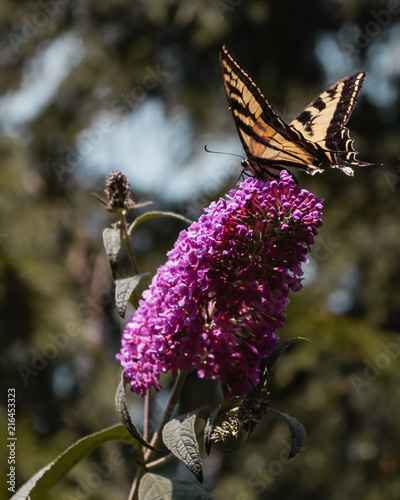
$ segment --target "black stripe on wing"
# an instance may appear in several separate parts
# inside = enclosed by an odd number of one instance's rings
[[[341,92],[333,118],[327,130],[327,137],[337,134],[347,123],[353,111],[366,77],[366,72],[361,73],[357,73],[343,79],[338,82],[344,84]],[[325,92],[329,93],[329,89]]]
[[[323,92],[304,109],[290,125],[299,130],[307,138],[319,144],[325,151],[330,160],[329,164],[334,167],[338,162],[357,166],[367,166],[372,164],[356,160],[356,152],[353,147],[353,139],[351,139],[349,129],[345,127],[353,111],[362,87],[366,77],[366,73],[357,73],[338,81]]]
[[[226,92],[231,110],[246,153],[250,153],[248,143],[241,133],[242,128],[246,133],[247,137],[251,135],[251,130],[254,126],[258,118],[262,115],[262,120],[277,132],[281,132],[288,128],[288,124],[276,114],[271,105],[251,78],[240,66],[236,60],[223,45],[219,54],[220,65]],[[263,142],[267,144],[268,140]]]
[[[317,161],[315,155],[317,151],[318,161],[327,159],[321,153],[321,148],[306,141],[299,131],[295,130],[276,114],[271,105],[251,78],[240,66],[234,57],[222,46],[219,57],[222,75],[229,103],[240,138],[248,159],[243,165],[260,179],[270,176],[277,177],[271,173],[286,167],[293,167],[305,170],[310,173],[319,170],[315,165]]]

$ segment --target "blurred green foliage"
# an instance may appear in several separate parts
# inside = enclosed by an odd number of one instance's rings
[[[312,253],[313,280],[290,299],[287,325],[281,337],[303,336],[311,341],[298,343],[279,363],[272,386],[271,405],[298,418],[307,428],[306,450],[292,461],[288,461],[288,428],[274,416],[268,416],[240,450],[223,456],[217,452],[205,461],[205,486],[216,500],[301,499],[394,499],[400,497],[400,344],[399,117],[400,103],[398,58],[393,57],[400,22],[395,2],[368,1],[346,2],[341,0],[294,2],[286,0],[132,1],[75,2],[47,0],[40,2],[2,2],[0,20],[1,106],[20,88],[31,84],[23,78],[33,59],[66,33],[82,44],[81,59],[70,70],[49,101],[33,118],[11,128],[6,114],[2,116],[0,226],[1,418],[2,444],[6,435],[6,396],[8,387],[15,387],[17,399],[17,482],[19,486],[76,439],[118,421],[112,402],[120,371],[114,356],[119,347],[121,324],[114,308],[109,268],[101,243],[101,232],[113,219],[90,194],[103,190],[104,177],[94,175],[83,183],[76,174],[84,170],[84,162],[60,172],[53,165],[64,164],[81,131],[98,123],[103,112],[117,123],[153,98],[161,99],[171,117],[185,108],[193,126],[188,156],[200,154],[204,135],[236,134],[220,78],[217,57],[219,44],[225,43],[254,78],[278,112],[291,119],[330,82],[323,78],[336,68],[337,78],[366,69],[375,87],[361,99],[349,124],[361,159],[384,165],[357,170],[354,179],[332,170],[316,177],[298,175],[300,184],[324,199],[324,224]],[[174,220],[150,221],[134,241],[142,271],[156,271],[183,225]],[[84,461],[46,498],[81,498],[95,463],[101,463],[115,444],[109,444]],[[125,463],[98,487],[88,487],[90,499],[127,499],[135,460],[127,453]],[[214,384],[189,378],[182,410],[219,399]],[[150,70],[170,75],[141,92]],[[167,211],[196,205],[190,196],[179,206],[155,200],[155,205]],[[141,399],[131,396],[133,419],[140,423]],[[134,191],[135,200],[155,199],[151,192]],[[131,159],[144,178],[151,165],[138,165]],[[0,485],[0,498],[9,498],[5,481]],[[216,187],[215,196],[226,192],[233,184]],[[179,172],[171,167],[171,176],[184,173],[184,159]],[[183,477],[187,472],[174,464],[175,472]],[[383,99],[390,88],[396,89],[391,99]],[[159,396],[154,405],[161,409],[163,398]],[[203,206],[211,197],[203,195]]]

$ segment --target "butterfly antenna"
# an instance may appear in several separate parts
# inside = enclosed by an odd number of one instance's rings
[[[245,158],[240,155],[235,154],[233,153],[225,152],[213,151],[208,149],[206,144],[204,147],[204,148],[206,152],[216,154],[223,154],[233,156],[240,158],[244,161],[245,161]]]

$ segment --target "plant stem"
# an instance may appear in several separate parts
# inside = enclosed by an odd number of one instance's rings
[[[125,216],[126,210],[122,210],[118,212],[121,224],[121,230],[122,240],[127,248],[128,254],[132,264],[134,273],[135,275],[139,274],[137,261],[134,253],[131,246],[129,233]]]
[[[158,429],[153,436],[152,440],[150,444],[157,449],[161,441],[162,435],[162,431],[165,425],[169,420],[174,410],[187,375],[186,371],[180,371],[176,379],[174,386],[172,390],[161,421]],[[144,457],[146,463],[151,460],[155,453],[156,452],[147,448],[144,452]]]
[[[145,397],[144,418],[144,434],[143,436],[146,441],[150,440],[149,439],[150,431],[150,426],[151,404],[151,390],[150,390],[146,393]]]
[[[150,471],[158,467],[171,461],[176,458],[174,454],[170,453],[169,454],[156,460],[147,464],[146,467],[147,470]]]
[[[136,473],[128,498],[128,500],[138,500],[138,492],[139,492],[138,488],[139,482],[142,476],[144,475],[145,471],[144,467],[139,467]]]
[[[161,421],[157,430],[154,434],[150,444],[156,449],[156,450],[145,449],[144,454],[144,459],[145,465],[140,466],[137,471],[127,500],[138,500],[138,488],[141,477],[144,475],[147,469],[146,465],[153,458],[161,441],[162,435],[162,431],[165,425],[169,420],[174,410],[180,395],[187,373],[183,371],[180,371],[175,381],[174,387],[173,387]],[[151,463],[152,468],[172,460],[173,456],[168,455]],[[146,417],[148,426],[149,414]],[[150,410],[150,403],[146,403],[149,407]],[[146,428],[146,421],[145,423],[145,430]],[[150,396],[148,398],[150,401]]]

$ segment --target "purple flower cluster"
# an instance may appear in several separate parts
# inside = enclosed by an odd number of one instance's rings
[[[250,177],[240,184],[240,189],[231,190],[229,197],[210,204],[205,213],[185,231],[181,232],[173,250],[169,252],[167,263],[158,269],[138,308],[127,325],[123,335],[121,352],[117,356],[125,370],[126,378],[134,392],[143,395],[152,387],[160,391],[159,380],[161,373],[169,371],[175,376],[178,370],[197,371],[199,378],[216,379],[225,389],[225,398],[246,394],[258,381],[260,358],[270,355],[277,345],[276,331],[284,326],[289,291],[301,289],[301,263],[306,261],[306,255],[322,222],[320,217],[322,206],[320,200],[306,190],[301,190],[286,171],[281,171],[280,181],[262,182]]]

